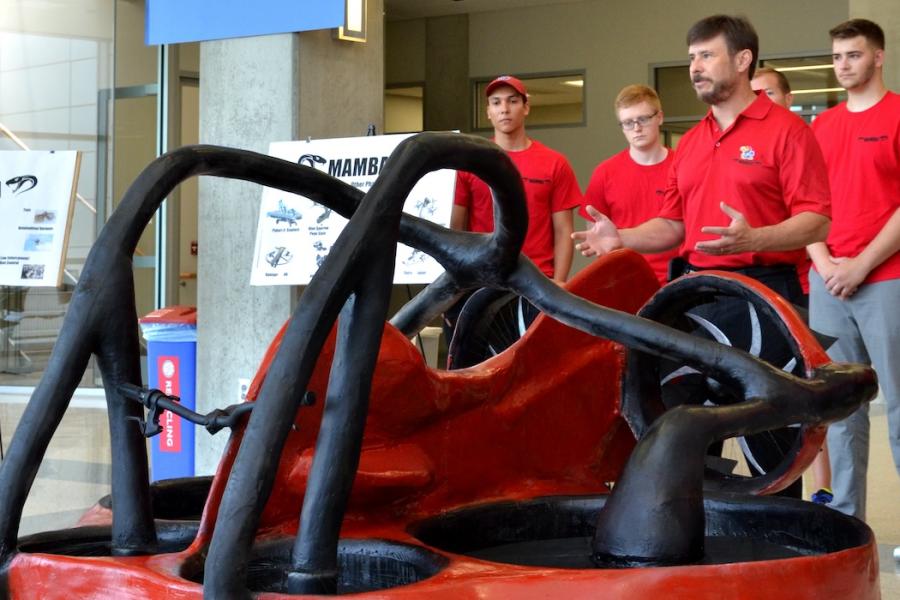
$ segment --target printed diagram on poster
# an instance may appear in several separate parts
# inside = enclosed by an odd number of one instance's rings
[[[74,205],[81,155],[76,151],[0,151],[0,260],[0,286],[40,286],[49,287],[61,285]]]
[[[250,285],[306,285],[323,262],[347,221],[337,213],[305,197],[270,188],[263,189]],[[269,151],[270,155],[323,171],[367,193],[395,148],[408,134],[271,143]],[[449,226],[455,181],[455,170],[440,170],[428,174],[417,183],[405,202],[403,211],[445,226]],[[428,255],[401,244],[397,248],[394,282],[400,284],[431,283],[444,269]]]

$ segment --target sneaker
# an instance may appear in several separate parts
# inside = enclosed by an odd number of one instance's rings
[[[829,488],[822,488],[812,494],[811,499],[812,503],[829,505],[833,499],[833,491]]]

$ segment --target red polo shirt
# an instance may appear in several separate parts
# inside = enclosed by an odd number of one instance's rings
[[[528,228],[522,252],[534,262],[540,270],[550,277],[554,275],[554,238],[552,214],[580,206],[582,196],[570,164],[564,156],[532,139],[527,150],[506,152],[522,175],[528,207]],[[470,173],[457,171],[454,204],[468,208],[468,231],[488,233],[494,230],[492,198],[490,188],[482,181]]]
[[[777,224],[796,214],[809,211],[830,217],[830,197],[825,163],[812,131],[799,117],[771,101],[764,93],[757,93],[757,97],[724,132],[720,130],[711,112],[697,125],[688,131],[680,141],[668,182],[665,201],[659,216],[685,222],[685,239],[679,253],[690,263],[702,268],[741,268],[755,265],[800,264],[805,260],[805,249],[785,252],[753,252],[722,256],[708,255],[694,249],[697,242],[716,239],[720,236],[700,233],[703,226],[729,226],[731,219],[720,208],[719,203],[723,201],[743,214],[750,226],[757,227]]]
[[[670,150],[664,160],[654,165],[642,165],[635,162],[627,149],[600,163],[594,170],[585,195],[581,213],[584,218],[591,220],[586,211],[586,206],[590,205],[608,217],[619,228],[628,228],[636,226],[658,215],[663,203],[669,170],[673,162],[675,153]],[[677,250],[673,249],[665,252],[645,255],[645,259],[651,266],[662,285],[667,282],[669,260],[677,255]]]
[[[882,100],[865,111],[849,112],[844,102],[819,115],[813,123],[813,130],[822,148],[828,168],[830,185],[833,195],[833,221],[827,241],[830,253],[836,257],[855,257],[870,243],[900,206],[900,96],[889,91]],[[900,253],[895,253],[872,271],[864,282],[869,283],[900,278]]]

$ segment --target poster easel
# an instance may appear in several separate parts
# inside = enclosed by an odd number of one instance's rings
[[[0,286],[43,287],[60,287],[62,283],[80,167],[81,156],[79,151],[0,151]]]

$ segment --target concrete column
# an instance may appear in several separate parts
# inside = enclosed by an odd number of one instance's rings
[[[270,142],[315,137],[363,136],[370,122],[380,131],[383,123],[383,0],[368,0],[368,41],[362,44],[336,40],[330,31],[322,31],[203,42],[200,53],[200,143],[229,146],[267,153]],[[197,411],[204,412],[238,402],[239,378],[253,378],[270,340],[290,314],[298,290],[287,287],[250,287],[249,280],[262,187],[247,183],[213,178],[201,178],[199,186],[198,320],[198,356]],[[196,473],[213,474],[228,436],[226,431],[212,437],[200,430],[196,446]]]
[[[894,0],[849,0],[849,18],[866,18],[879,24],[885,32],[885,53],[884,76],[885,82],[888,88],[900,94],[900,5]]]
[[[384,45],[383,0],[368,0],[367,43],[356,43],[334,40],[330,31],[313,31],[299,34],[299,137],[327,138],[365,135],[369,124],[375,125],[377,133],[383,132],[384,75]]]

